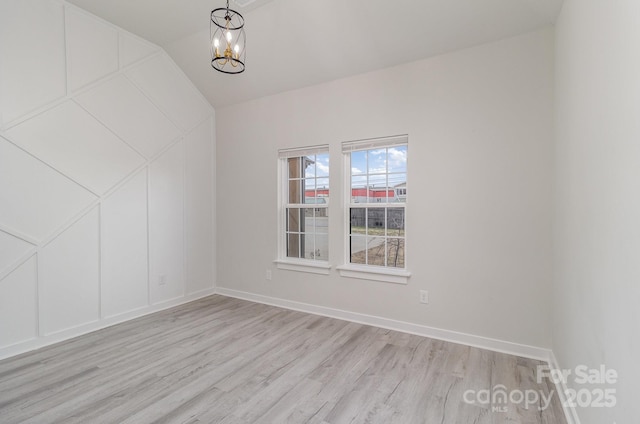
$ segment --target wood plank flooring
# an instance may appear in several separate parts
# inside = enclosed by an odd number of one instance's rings
[[[541,402],[526,409],[524,402],[489,405],[473,391],[488,390],[503,384],[505,392],[530,390],[548,396],[555,389],[547,379],[538,385],[535,375],[537,361],[363,325],[297,312],[216,295],[0,362],[0,423],[136,423],[210,423],[233,424],[262,423],[305,423],[328,424],[355,423],[560,423],[565,423],[557,393],[548,408],[538,410]]]

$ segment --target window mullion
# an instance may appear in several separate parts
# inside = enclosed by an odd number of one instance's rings
[[[369,212],[368,208],[365,208],[365,235],[364,239],[365,259],[365,264],[369,265],[369,260],[368,256],[369,250],[368,246],[369,236]],[[368,196],[368,191],[367,193],[367,198]]]
[[[313,241],[313,256],[312,254],[313,259],[316,259],[316,240],[318,232],[317,231],[317,221],[316,208],[313,208],[313,220],[314,224]]]
[[[389,191],[389,148],[386,148],[385,151],[385,201],[388,205],[389,201],[388,195]],[[386,233],[386,220],[385,222],[385,235]],[[385,259],[385,263],[386,265],[386,261]],[[385,251],[386,253],[386,248]]]
[[[367,152],[365,156],[365,165],[366,163],[365,173],[366,177],[365,190],[366,203],[370,203],[369,192],[370,181],[369,174],[369,152]]]
[[[388,266],[388,236],[388,208],[385,208],[384,219],[384,257],[385,255],[384,262],[384,267]]]

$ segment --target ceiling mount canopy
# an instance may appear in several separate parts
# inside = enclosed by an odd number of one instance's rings
[[[211,66],[218,71],[229,74],[236,74],[244,72],[245,68],[246,47],[246,36],[244,30],[244,19],[241,14],[229,8],[229,0],[226,3],[226,8],[216,8],[211,13],[210,26],[211,48]]]

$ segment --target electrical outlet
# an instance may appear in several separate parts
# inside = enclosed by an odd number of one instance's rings
[[[420,303],[424,304],[428,304],[428,291],[426,290],[420,290],[420,295],[419,299]]]
[[[271,269],[267,269],[266,272],[266,280],[271,281],[272,279],[272,273]]]
[[[161,285],[161,286],[166,284],[166,278],[167,276],[163,274],[158,277],[158,284]]]

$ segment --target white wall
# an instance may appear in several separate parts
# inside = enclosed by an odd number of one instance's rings
[[[556,245],[554,297],[553,348],[561,368],[573,369],[581,364],[596,369],[602,364],[618,372],[620,381],[612,385],[578,385],[571,376],[568,382],[574,389],[614,388],[617,392],[617,408],[579,408],[582,423],[616,423],[637,422],[640,410],[637,398],[640,367],[638,356],[640,349],[640,261],[637,256],[640,251],[640,62],[638,54],[640,50],[640,2],[632,0],[610,2],[591,0],[566,0],[557,24],[556,73],[557,95],[557,135]]]
[[[553,147],[553,29],[545,30],[401,66],[336,81],[217,110],[217,191],[218,263],[217,285],[223,288],[365,314],[545,348],[551,345],[551,238]],[[340,277],[334,267],[328,277],[274,269],[277,241],[277,149],[329,143],[331,152],[330,262],[335,266],[343,263],[343,225],[341,141],[409,133],[409,198],[407,255],[412,275],[408,286]],[[429,289],[430,305],[420,305],[418,290]],[[265,269],[273,269],[273,281],[265,281]]]
[[[192,84],[161,49],[63,2],[44,0],[10,0],[0,4],[0,358],[211,293],[213,289],[215,268],[213,233],[214,155],[214,111]]]

